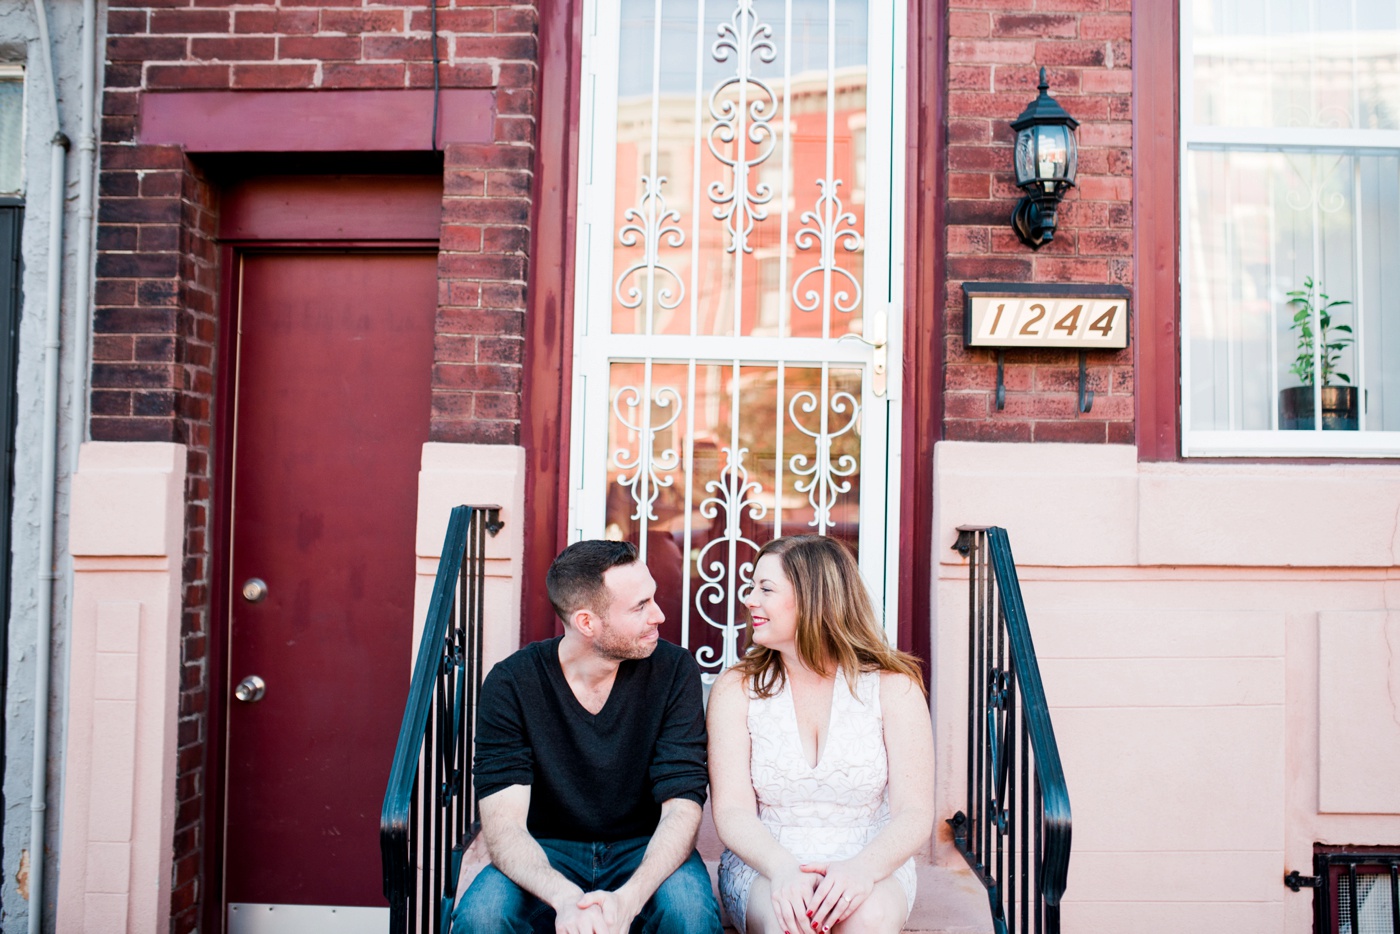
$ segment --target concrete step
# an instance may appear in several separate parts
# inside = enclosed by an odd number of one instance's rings
[[[915,904],[904,930],[908,934],[994,934],[986,891],[968,867],[961,865],[937,866],[919,862],[917,866],[918,885]],[[459,892],[464,890],[487,861],[479,840],[469,852],[462,868]],[[706,865],[717,893],[718,859],[706,859]],[[725,916],[726,931],[733,930]]]
[[[970,869],[964,865],[949,867],[944,866],[920,865],[918,869],[918,888],[915,905],[905,926],[905,931],[923,934],[992,934],[993,928],[987,892]]]

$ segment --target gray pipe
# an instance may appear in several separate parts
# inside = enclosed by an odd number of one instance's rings
[[[28,932],[40,934],[44,909],[44,873],[52,607],[56,574],[54,568],[54,539],[58,436],[59,354],[61,343],[64,196],[66,189],[66,156],[69,140],[63,135],[57,101],[57,83],[44,0],[35,0],[38,34],[47,71],[47,89],[55,133],[51,144],[50,211],[45,324],[43,403],[43,437],[40,484],[40,520],[38,608],[36,626],[34,705],[34,743],[31,786],[30,877]]]

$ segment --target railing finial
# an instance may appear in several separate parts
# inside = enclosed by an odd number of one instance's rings
[[[494,538],[504,527],[504,522],[500,517],[500,507],[496,506],[490,506],[486,507],[481,507],[485,513],[485,527],[488,533]]]
[[[957,526],[958,537],[952,548],[958,552],[963,558],[967,558],[972,550],[979,532],[985,531],[985,527],[979,526]]]

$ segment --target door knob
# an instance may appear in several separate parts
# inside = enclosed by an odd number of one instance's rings
[[[268,594],[268,588],[266,583],[261,578],[253,577],[246,580],[242,587],[242,595],[247,602],[254,603],[260,602],[266,598]]]
[[[254,703],[262,699],[266,690],[266,683],[259,675],[250,675],[240,681],[234,691],[236,699],[245,703]]]

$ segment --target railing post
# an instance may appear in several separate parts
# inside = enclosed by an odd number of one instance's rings
[[[474,710],[481,683],[484,611],[485,535],[495,535],[502,527],[498,506],[458,507],[452,511],[416,660],[381,817],[381,843],[386,898],[390,905],[390,934],[441,932],[449,927],[462,857],[478,831],[470,774]]]
[[[1003,528],[960,527],[955,549],[969,561],[967,809],[950,818],[955,845],[986,886],[997,934],[1017,930],[1059,933],[1059,903],[1065,887],[1070,846],[1069,800],[1010,546]]]

